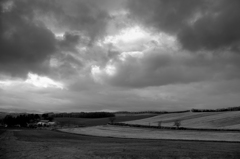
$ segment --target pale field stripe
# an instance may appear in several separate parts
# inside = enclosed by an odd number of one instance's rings
[[[185,113],[167,114],[159,115],[154,117],[137,120],[126,122],[125,123],[131,124],[148,125],[157,126],[158,122],[158,121],[162,121],[162,126],[173,126],[175,120],[181,120],[181,125],[182,127],[195,128],[224,128],[228,129],[232,128],[236,129],[240,129],[240,111],[235,111],[231,112],[211,112],[195,113],[189,112]]]
[[[128,138],[149,139],[163,139],[184,140],[197,140],[218,141],[223,141],[240,142],[240,133],[238,132],[223,132],[211,131],[213,132],[206,131],[202,131],[170,130],[162,130],[156,129],[142,128],[124,127],[118,126],[106,125],[104,126],[98,126],[81,128],[61,129],[60,130],[60,131],[79,134],[108,137]]]

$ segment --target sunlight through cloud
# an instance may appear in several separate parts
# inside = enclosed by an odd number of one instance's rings
[[[102,78],[104,78],[106,76],[110,77],[115,75],[117,70],[115,66],[112,64],[108,64],[103,68],[98,67],[100,66],[93,65],[91,69],[91,73],[93,78],[96,82],[102,83],[103,82]]]
[[[37,87],[42,88],[58,88],[63,89],[64,87],[62,86],[64,85],[59,82],[57,82],[47,77],[40,76],[36,74],[30,73],[28,73],[28,79],[24,82],[30,84],[31,84]]]
[[[102,42],[105,43],[111,43],[115,44],[119,42],[133,42],[137,40],[141,39],[149,35],[147,34],[149,33],[147,33],[142,29],[138,26],[134,26],[136,27],[129,28],[122,30],[119,34],[114,36],[110,36],[106,37],[104,41]]]

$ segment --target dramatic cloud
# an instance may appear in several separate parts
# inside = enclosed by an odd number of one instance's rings
[[[204,0],[183,0],[179,1],[173,0],[151,0],[147,1],[143,0],[129,0],[127,5],[131,14],[131,16],[139,22],[144,24],[147,27],[153,27],[169,33],[176,33],[181,30],[182,27],[186,25],[190,19],[192,19],[201,8],[204,7],[203,4]]]
[[[160,48],[156,48],[153,50],[148,50],[141,52],[128,52],[127,55],[123,53],[118,56],[124,55],[125,58],[109,62],[104,68],[93,67],[92,71],[93,75],[97,81],[111,83],[112,85],[128,87],[136,87],[159,86],[167,85],[171,84],[188,83],[203,81],[207,80],[209,81],[227,79],[239,79],[239,75],[235,72],[239,70],[239,64],[235,63],[240,58],[233,53],[228,53],[215,57],[212,53],[204,54],[206,53],[196,55],[189,52],[188,51],[182,52],[171,49],[164,50]]]
[[[240,56],[239,52],[240,30],[240,2],[236,0],[145,0],[4,0],[0,2],[1,7],[0,26],[0,108],[24,109],[43,111],[80,111],[117,110],[180,110],[194,108],[212,108],[232,106],[238,105],[240,92],[239,84],[240,80]]]
[[[152,0],[148,1],[140,0],[128,0],[128,6],[132,16],[140,23],[144,24],[147,27],[153,27],[161,31],[166,32],[177,35],[178,39],[184,48],[195,51],[201,49],[207,49],[211,50],[219,48],[228,47],[232,47],[238,49],[240,35],[239,31],[240,19],[239,9],[240,3],[238,0],[234,0],[230,2],[226,0],[215,1],[213,0],[184,0],[180,1],[172,0]]]
[[[88,1],[84,0],[80,1],[72,0],[67,2],[65,1],[38,1],[34,0],[28,1],[22,0],[20,1],[3,1],[1,4],[1,33],[0,31],[1,39],[0,48],[2,52],[0,56],[1,63],[1,67],[0,71],[15,76],[26,76],[29,71],[40,73],[45,73],[48,71],[49,61],[52,55],[63,51],[63,49],[72,51],[80,39],[84,39],[84,44],[90,45],[94,41],[104,35],[107,23],[110,18],[109,13],[100,6],[109,1],[103,1],[99,6],[100,2]],[[64,35],[63,40],[61,40],[61,35]]]
[[[1,13],[1,20],[0,41],[0,48],[1,52],[0,57],[0,70],[1,72],[15,76],[25,76],[30,71],[42,73],[47,71],[48,68],[46,66],[48,62],[49,56],[56,51],[56,41],[53,33],[48,29],[41,23],[35,22],[33,20],[33,10],[27,7],[27,3],[22,1],[18,1],[14,2],[6,1],[8,2],[2,2]]]
[[[179,39],[185,48],[192,50],[205,49],[212,50],[220,48],[230,48],[239,51],[240,32],[238,28],[240,27],[240,10],[239,12],[240,3],[238,0],[234,0],[230,2],[225,0],[226,1],[214,1],[205,13],[202,13],[203,15],[191,25],[186,26],[179,35]]]

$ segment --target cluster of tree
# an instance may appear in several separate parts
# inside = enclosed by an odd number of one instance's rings
[[[2,123],[7,125],[8,127],[15,126],[17,125],[22,127],[26,127],[28,123],[30,123],[38,121],[41,119],[40,115],[36,114],[22,114],[20,115],[19,115],[15,117],[11,115],[7,115],[2,119]]]
[[[49,122],[53,121],[54,118],[53,115],[51,115],[47,113],[43,114],[42,115],[42,119],[47,120],[51,121]]]
[[[66,117],[81,118],[102,118],[111,117],[115,117],[115,114],[114,113],[106,112],[82,112],[78,113],[58,113],[51,115],[54,117]]]
[[[213,109],[192,109],[191,112],[217,112],[232,111],[240,111],[240,106],[238,107],[231,107],[227,108]]]

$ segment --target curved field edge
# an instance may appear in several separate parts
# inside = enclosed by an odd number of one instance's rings
[[[240,129],[240,111],[235,111],[231,112],[200,112],[202,113],[191,112],[175,114],[166,114],[158,115],[153,117],[137,120],[125,122],[125,123],[129,124],[146,125],[157,126],[159,121],[161,121],[161,126],[173,126],[173,125],[176,120],[181,121],[181,125],[182,127],[191,128],[208,128],[212,129],[216,128],[231,129]]]
[[[240,142],[240,133],[230,132],[213,132],[209,131],[205,132],[199,131],[189,131],[173,130],[175,131],[170,130],[166,130],[148,129],[138,128],[126,127],[107,125],[103,125],[105,126],[99,126],[80,128],[73,128],[59,129],[59,131],[77,134],[96,136],[107,137],[125,138],[146,139],[160,139],[181,140],[188,140],[209,141],[219,141],[236,142]]]

